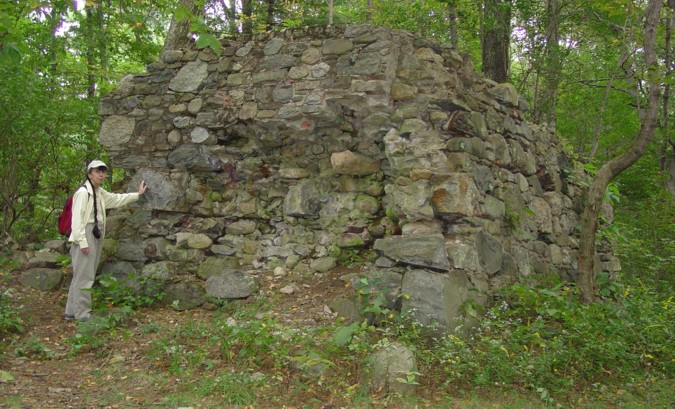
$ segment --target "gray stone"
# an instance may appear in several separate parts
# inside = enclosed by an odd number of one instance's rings
[[[215,171],[221,169],[221,165],[218,159],[212,156],[205,150],[196,144],[185,144],[179,146],[170,153],[168,157],[168,164],[170,168],[187,169],[197,171]]]
[[[539,233],[552,233],[553,229],[552,218],[552,212],[550,207],[547,201],[543,198],[539,197],[535,197],[532,201],[529,206],[530,210],[534,213],[535,217],[536,228]]]
[[[196,98],[192,100],[189,103],[187,108],[190,113],[194,115],[200,113],[201,110],[203,106],[204,102],[202,98]]]
[[[239,112],[238,117],[242,120],[249,120],[256,117],[258,113],[258,104],[254,102],[245,102]]]
[[[206,78],[208,74],[208,65],[206,62],[199,60],[189,62],[182,68],[181,68],[174,78],[169,82],[169,89],[175,92],[184,93],[193,93],[197,91],[199,87]]]
[[[291,67],[288,74],[289,78],[294,79],[292,80],[297,80],[305,78],[309,75],[310,71],[308,66],[304,65],[299,65],[301,66],[297,66]]]
[[[146,191],[135,204],[144,208],[171,211],[175,211],[180,201],[181,192],[177,186],[173,183],[168,175],[151,168],[139,168],[129,183],[129,192],[136,192],[141,181],[145,181],[147,186]]]
[[[370,53],[362,57],[357,58],[354,62],[352,56],[346,55],[340,58],[336,66],[337,73],[340,75],[374,75],[380,73],[382,64],[380,56],[374,53]]]
[[[360,154],[348,151],[332,153],[331,158],[331,164],[335,173],[358,176],[370,175],[380,170],[380,165],[378,161]]]
[[[19,281],[23,286],[41,291],[53,291],[60,288],[64,278],[64,273],[58,270],[47,268],[29,268],[21,273],[19,277]]]
[[[256,232],[257,228],[256,222],[249,220],[238,220],[226,226],[226,234],[231,235],[248,235]]]
[[[208,249],[213,243],[212,239],[208,235],[201,233],[177,233],[176,236],[176,247],[182,247],[186,246],[191,249],[196,249],[201,250]]]
[[[295,185],[290,188],[284,200],[284,214],[288,216],[301,217],[309,217],[317,214],[319,210],[319,203],[320,195],[317,184],[311,180],[304,180]]]
[[[470,283],[464,272],[456,270],[443,274],[422,270],[409,270],[404,276],[402,286],[402,292],[408,296],[402,299],[402,313],[411,315],[417,322],[427,326],[438,325],[441,332],[454,332],[457,326],[461,325],[463,317],[462,307],[469,298]]]
[[[351,280],[352,287],[356,289],[358,294],[367,296],[365,301],[367,305],[372,305],[379,296],[384,296],[385,301],[384,308],[393,311],[399,311],[401,307],[402,294],[401,291],[403,275],[400,271],[393,269],[373,269],[372,268],[364,271],[358,276]]]
[[[467,174],[458,173],[450,175],[443,183],[434,186],[431,200],[435,213],[441,216],[450,217],[461,217],[474,216],[478,207],[478,201],[480,194],[471,176]]]
[[[479,165],[474,167],[471,171],[473,177],[476,185],[479,190],[485,193],[489,193],[494,189],[496,185],[496,181],[492,172],[489,167]]]
[[[320,62],[320,63],[312,65],[313,66],[309,67],[309,71],[313,78],[322,78],[326,76],[330,70],[330,65],[329,65],[324,62]]]
[[[334,243],[340,248],[359,248],[364,246],[365,244],[364,238],[359,234],[357,233],[346,232],[339,235],[336,239]]]
[[[320,273],[325,273],[331,270],[337,266],[337,260],[333,257],[322,257],[311,261],[310,266],[311,270]]]
[[[442,175],[448,173],[448,157],[442,152],[446,147],[446,143],[435,131],[423,132],[417,132],[405,138],[394,129],[390,129],[384,137],[385,149],[385,154],[392,169],[396,171],[398,175],[408,176],[413,169],[426,169],[432,173]]]
[[[178,283],[169,284],[163,291],[162,303],[178,311],[183,311],[197,308],[206,302],[206,293],[202,284],[190,282],[180,282]]]
[[[361,321],[363,317],[360,313],[362,306],[359,300],[355,296],[351,296],[346,298],[342,298],[334,301],[330,304],[330,309],[336,313],[341,317],[353,322],[357,322]]]
[[[296,180],[305,179],[311,176],[311,171],[305,168],[291,167],[284,167],[279,170],[279,176],[284,179],[289,179]]]
[[[217,244],[218,245],[213,245],[210,249],[211,252],[218,255],[229,256],[236,254],[236,249],[230,246]]]
[[[147,156],[139,155],[123,155],[116,157],[112,163],[112,167],[131,168],[147,167],[151,164],[149,159]]]
[[[354,203],[354,209],[359,211],[361,214],[366,216],[371,215],[377,215],[381,209],[380,201],[376,198],[372,196],[365,194],[360,194],[355,197]]]
[[[509,83],[502,83],[494,86],[490,91],[497,101],[504,104],[509,107],[519,107],[519,97],[516,89],[514,85]]]
[[[209,132],[206,128],[200,127],[196,127],[191,131],[190,136],[191,142],[199,144],[204,142],[208,140],[210,135],[209,136]]]
[[[105,116],[112,115],[115,113],[113,104],[112,104],[108,101],[103,101],[99,103],[98,111],[98,115],[101,116]]]
[[[100,268],[100,274],[108,274],[113,276],[119,279],[125,279],[130,276],[134,276],[137,275],[137,270],[131,262],[127,261],[112,261],[112,262],[104,262]]]
[[[196,273],[199,278],[206,280],[212,276],[228,270],[236,270],[240,267],[238,258],[233,257],[207,257],[199,266]]]
[[[403,134],[425,131],[428,129],[428,123],[417,118],[410,118],[404,120],[399,130],[400,133]]]
[[[452,240],[446,240],[446,250],[448,254],[450,266],[455,269],[471,271],[478,271],[480,267],[479,260],[479,255],[474,244],[474,241],[468,237],[459,236]]]
[[[365,370],[360,381],[363,387],[370,391],[387,394],[396,394],[406,396],[412,395],[416,392],[419,382],[416,359],[413,351],[400,343],[395,342],[390,344],[386,344],[367,357]]]
[[[301,56],[301,60],[304,64],[311,65],[312,65],[320,61],[321,57],[321,53],[318,49],[311,47],[304,51],[302,55]]]
[[[207,279],[204,285],[208,296],[220,299],[237,299],[246,298],[252,295],[257,289],[257,285],[252,277],[248,274],[239,270],[227,270],[213,275]]]
[[[279,69],[267,71],[258,72],[254,73],[251,80],[253,84],[259,84],[265,82],[277,82],[282,80],[286,77],[288,70],[284,68],[285,69]]]
[[[521,172],[526,176],[533,175],[536,171],[536,162],[532,154],[524,150],[521,144],[515,141],[509,141],[508,145],[510,154],[512,160],[511,163],[517,170]]]
[[[476,237],[476,250],[482,266],[485,271],[488,275],[492,275],[498,272],[501,268],[502,264],[503,248],[501,243],[494,237],[484,232],[479,232]]]
[[[161,60],[168,64],[172,64],[177,62],[180,61],[181,57],[183,56],[183,52],[179,50],[167,50],[161,53]]]
[[[176,277],[178,269],[178,265],[176,263],[168,261],[163,261],[155,263],[149,264],[143,266],[141,277],[152,278],[157,279],[161,281],[169,281]]]
[[[323,46],[322,51],[324,55],[337,54],[345,54],[353,49],[353,41],[346,39],[325,39]]]
[[[263,54],[267,56],[268,55],[273,55],[277,54],[281,50],[285,43],[283,39],[277,38],[273,38],[264,45],[263,50]]]
[[[394,100],[412,100],[417,96],[418,92],[418,88],[415,86],[406,84],[399,82],[394,82],[391,87],[391,98]]]
[[[397,236],[386,237],[375,241],[373,248],[381,252],[383,255],[400,263],[418,267],[427,267],[440,270],[449,270],[448,256],[445,247],[445,239],[441,234],[435,235]]]
[[[66,242],[66,240],[49,240],[44,243],[45,249],[49,252],[63,253],[64,251],[64,246]]]
[[[441,222],[436,220],[421,220],[419,221],[407,223],[403,225],[401,231],[403,236],[416,235],[425,235],[442,234],[443,230]]]
[[[398,186],[389,184],[385,186],[385,190],[386,196],[383,202],[388,213],[398,218],[410,220],[430,220],[434,218],[434,210],[429,202],[430,192],[430,187],[428,181],[424,180],[420,180],[412,183],[406,186]]]
[[[34,254],[35,255],[28,260],[26,264],[26,268],[30,269],[37,268],[54,268],[58,266],[59,257],[59,253],[41,251]]]
[[[296,58],[294,56],[286,55],[274,55],[276,56],[267,57],[264,61],[262,65],[262,69],[272,70],[286,68],[290,68],[294,66],[296,62]]]
[[[484,203],[482,207],[483,211],[485,215],[492,219],[501,219],[506,213],[506,208],[505,203],[491,195],[486,195]]]
[[[136,122],[134,118],[116,115],[111,115],[103,120],[99,136],[100,143],[107,149],[113,151],[119,151],[125,148],[125,144],[129,142],[134,132]]]
[[[285,84],[281,84],[277,86],[272,90],[272,97],[273,101],[281,103],[285,103],[290,102],[294,94],[294,90],[292,86]]]

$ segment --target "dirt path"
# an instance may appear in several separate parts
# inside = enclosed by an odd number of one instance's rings
[[[0,408],[114,408],[167,407],[159,405],[163,397],[180,388],[176,385],[147,385],[142,374],[163,371],[146,355],[154,339],[162,334],[141,334],[139,329],[151,323],[159,328],[177,326],[197,320],[210,320],[216,312],[199,309],[179,313],[169,308],[152,308],[133,315],[130,324],[116,336],[108,337],[106,343],[98,348],[72,353],[72,341],[77,332],[77,323],[63,320],[63,311],[68,290],[64,288],[56,292],[40,292],[22,287],[16,279],[20,272],[14,272],[15,276],[3,291],[10,287],[11,304],[18,309],[24,321],[25,330],[16,340],[2,339],[4,354],[0,356],[0,370],[10,374],[14,380],[0,382]],[[347,272],[343,270],[316,276],[302,283],[294,282],[288,276],[280,280],[271,273],[259,273],[257,278],[265,295],[273,297],[275,301],[272,312],[274,319],[286,325],[299,326],[328,324],[334,319],[325,310],[332,300],[342,297],[350,291],[341,277]],[[280,293],[280,289],[292,284],[296,291],[289,295]]]

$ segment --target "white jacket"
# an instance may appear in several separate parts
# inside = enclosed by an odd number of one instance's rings
[[[76,191],[73,197],[71,226],[72,230],[68,241],[76,243],[82,248],[89,248],[85,232],[85,227],[89,220],[93,220],[94,205],[92,185],[88,181]],[[105,237],[106,215],[106,209],[110,209],[120,207],[133,202],[139,199],[140,193],[127,193],[123,194],[111,193],[101,188],[97,192],[97,211],[99,228]]]

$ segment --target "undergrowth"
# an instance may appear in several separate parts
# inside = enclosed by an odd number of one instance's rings
[[[629,384],[636,379],[647,381],[653,378],[668,379],[675,369],[672,340],[675,317],[673,298],[660,296],[638,282],[625,285],[618,301],[599,302],[589,305],[581,303],[573,287],[561,284],[553,288],[532,288],[522,285],[516,285],[500,292],[498,301],[480,321],[469,337],[450,336],[437,343],[433,353],[437,367],[446,377],[446,384],[457,382],[479,385],[508,385],[527,388],[538,393],[547,401],[574,391],[595,388],[600,384],[618,386]]]
[[[381,345],[396,341],[406,344],[417,356],[419,371],[401,377],[401,381],[436,390],[447,399],[460,391],[498,388],[522,393],[526,391],[543,405],[554,407],[563,405],[578,394],[603,402],[610,390],[619,391],[638,385],[657,388],[671,383],[675,368],[672,341],[675,318],[673,299],[658,294],[638,280],[614,284],[611,297],[591,305],[580,303],[574,286],[561,283],[550,287],[515,285],[500,292],[494,304],[462,335],[446,335],[430,339],[419,324],[387,312],[381,305],[364,305],[364,310],[377,310],[383,317],[375,327],[366,320],[350,324],[337,320],[332,325],[295,328],[283,324],[274,318],[272,303],[264,297],[234,309],[227,305],[214,313],[209,321],[189,321],[180,326],[162,327],[152,322],[140,323],[125,336],[152,336],[153,340],[144,353],[156,369],[178,379],[193,379],[191,390],[182,389],[166,397],[167,402],[181,402],[184,394],[227,397],[227,403],[235,405],[257,405],[261,396],[273,396],[283,402],[284,389],[311,395],[337,396],[338,401],[348,405],[368,398],[370,392],[358,386],[360,369],[367,356]],[[72,348],[91,342],[93,348],[106,348],[106,343],[121,333],[110,331],[101,336],[77,335]]]

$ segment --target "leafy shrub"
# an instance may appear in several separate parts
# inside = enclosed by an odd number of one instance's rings
[[[549,393],[564,392],[574,387],[592,384],[602,380],[609,382],[628,382],[631,378],[649,373],[666,376],[675,370],[672,347],[673,325],[675,318],[672,299],[660,297],[648,288],[638,284],[627,285],[619,302],[600,302],[589,305],[579,302],[575,288],[561,284],[551,289],[515,285],[501,292],[499,301],[481,320],[473,335],[465,340],[449,335],[434,352],[437,359],[441,361],[449,382],[458,381],[487,385],[496,383],[527,386],[549,400]]]
[[[23,321],[18,312],[11,306],[8,298],[5,292],[0,291],[0,336],[4,336],[6,335],[20,333],[24,331]]]
[[[129,312],[138,308],[150,306],[162,298],[161,285],[159,282],[151,277],[140,276],[130,273],[124,279],[120,279],[111,274],[104,274],[97,277],[97,285],[90,290],[92,294],[93,302],[93,309],[96,310],[113,307],[118,307]]]
[[[50,359],[54,358],[55,354],[51,349],[38,339],[32,336],[30,339],[19,345],[15,348],[15,352],[17,356],[30,358],[33,359]]]
[[[223,323],[220,328],[221,332],[221,341],[220,350],[224,357],[246,363],[247,366],[259,367],[268,364],[275,366],[282,366],[286,364],[286,359],[289,355],[289,347],[292,334],[285,333],[277,323],[269,318],[240,322],[232,321]]]
[[[623,271],[629,276],[638,277],[643,281],[666,293],[672,290],[675,283],[675,235],[672,228],[675,217],[675,201],[669,192],[658,191],[651,194],[654,196],[637,202],[627,200],[617,213],[617,223],[621,234],[616,242],[615,251],[621,258]]]

